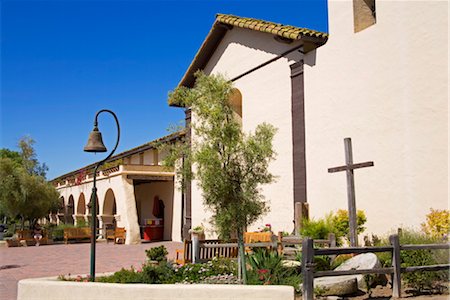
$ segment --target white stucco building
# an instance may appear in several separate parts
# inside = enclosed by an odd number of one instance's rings
[[[208,74],[222,73],[232,81],[241,94],[243,131],[252,131],[259,123],[268,122],[279,129],[273,142],[278,157],[270,166],[271,172],[278,177],[275,183],[263,187],[263,192],[272,210],[249,230],[270,222],[274,231],[293,231],[295,203],[308,203],[310,217],[320,217],[333,210],[347,209],[346,178],[344,173],[328,174],[328,168],[344,165],[344,138],[352,137],[354,162],[374,161],[374,167],[355,170],[356,206],[365,212],[368,220],[366,233],[383,234],[398,227],[419,226],[431,208],[448,209],[448,140],[449,136],[448,85],[448,1],[414,1],[347,0],[329,2],[329,34],[252,19],[218,14],[211,30],[180,83],[181,86],[193,87],[195,71],[202,70]],[[186,237],[188,229],[200,224],[208,225],[210,215],[203,205],[203,198],[194,180],[183,194],[174,186],[174,173],[160,166],[161,155],[150,143],[115,156],[123,159],[114,172],[102,171],[99,182],[100,222],[110,222],[114,215],[117,224],[127,228],[127,243],[139,242],[139,227],[154,217],[151,212],[156,195],[165,202],[164,239],[177,240]],[[88,201],[91,185],[88,177],[79,185],[69,185],[83,170],[78,170],[54,179],[67,207],[73,207],[72,217],[76,219],[87,214],[82,208]],[[186,122],[196,122],[186,108]],[[187,138],[193,138],[194,132],[187,131]],[[114,197],[116,210],[111,202]]]
[[[278,157],[269,168],[278,178],[277,182],[262,189],[272,209],[254,228],[270,222],[276,231],[280,230],[293,231],[294,203],[308,203],[311,217],[320,217],[331,211],[347,208],[346,177],[344,173],[328,174],[327,169],[345,164],[343,138],[352,137],[355,163],[374,160],[375,167],[356,170],[356,206],[365,212],[368,220],[366,233],[382,234],[401,226],[408,227],[419,226],[431,208],[448,209],[448,38],[448,1],[329,1],[329,35],[252,19],[223,15],[218,15],[214,25],[179,85],[193,86],[193,75],[199,68],[208,74],[222,73],[230,79],[242,94],[242,122],[244,131],[251,131],[260,123],[269,122],[279,129],[273,144]],[[201,192],[193,181],[191,196],[193,225],[204,223],[208,216],[202,205]]]
[[[170,143],[175,142],[185,134],[180,132],[120,153],[112,157],[97,174],[97,220],[100,235],[104,236],[106,226],[113,226],[124,227],[127,231],[126,244],[140,243],[141,239],[160,240],[181,240],[182,201],[182,194],[176,186],[176,176],[173,170],[162,165],[165,153],[157,148],[162,143]],[[89,222],[91,218],[91,213],[88,205],[91,198],[93,183],[93,175],[95,163],[59,177],[52,180],[53,184],[60,193],[61,209],[54,217],[54,222],[74,223]]]

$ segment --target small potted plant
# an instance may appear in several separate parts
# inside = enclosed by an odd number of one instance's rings
[[[272,232],[271,224],[265,224],[265,226],[259,231],[264,232]]]
[[[189,233],[194,236],[195,235],[197,235],[199,240],[205,240],[205,236],[204,229],[203,225],[199,225],[189,230]]]

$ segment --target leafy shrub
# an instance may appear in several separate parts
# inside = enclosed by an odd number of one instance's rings
[[[202,264],[187,264],[182,266],[174,265],[161,261],[158,265],[143,264],[142,269],[136,270],[134,268],[128,269],[122,269],[110,276],[98,278],[97,281],[101,282],[116,283],[136,283],[159,284],[188,283],[235,283],[237,279],[233,276],[236,274],[237,266],[235,262],[228,259],[224,260],[220,259],[216,259]]]
[[[300,232],[302,236],[309,237],[315,239],[327,239],[329,234],[331,233],[335,234],[337,246],[341,245],[341,238],[345,238],[348,239],[349,233],[349,221],[348,212],[345,210],[338,210],[335,214],[331,213],[327,214],[324,218],[316,220],[313,219],[309,220],[305,220],[302,227]],[[367,220],[365,214],[362,210],[357,210],[357,233],[361,233],[365,230],[364,225]]]
[[[121,270],[114,273],[113,275],[104,277],[100,277],[96,278],[96,281],[100,282],[111,283],[143,283],[143,274],[141,270],[137,271],[133,268],[129,270],[122,268]]]
[[[426,222],[421,224],[423,232],[426,234],[436,238],[446,238],[450,232],[450,214],[449,210],[440,210],[431,208],[431,212],[426,215]]]
[[[4,238],[8,238],[13,236],[15,234],[11,231],[6,231],[3,236]]]
[[[171,265],[167,263],[161,263],[157,265],[145,265],[142,269],[142,282],[149,284],[155,284],[174,283],[174,271]]]
[[[331,260],[330,256],[325,255],[323,256],[315,256],[314,259],[315,266],[315,270],[320,271],[332,270],[331,269]]]
[[[333,269],[332,265],[332,261],[330,256],[325,255],[323,256],[316,256],[314,257],[315,269],[317,271],[322,271],[331,270]],[[301,262],[302,262],[302,253],[303,252],[299,251],[296,253],[295,260]],[[333,262],[333,267],[334,265],[334,260]]]
[[[400,253],[401,267],[430,265],[439,264],[448,264],[449,250],[402,250]],[[402,273],[402,279],[412,289],[419,292],[430,290],[440,289],[439,281],[446,281],[449,277],[449,273],[444,271],[434,272],[415,271],[417,272]],[[402,229],[399,235],[400,245],[415,244],[434,244],[442,242],[442,240],[429,236],[417,231],[409,229]],[[379,253],[377,255],[383,266],[391,266],[392,262],[391,253]],[[377,246],[390,245],[388,238],[383,238]]]
[[[247,261],[251,267],[255,270],[262,270],[264,269],[272,272],[276,271],[277,268],[281,268],[283,266],[281,265],[282,257],[276,251],[272,251],[265,249],[260,248],[255,250],[253,254],[248,255],[248,259]]]
[[[314,219],[309,220],[305,219],[302,227],[300,232],[303,237],[309,237],[315,239],[327,239],[329,234],[335,232],[335,230],[332,221],[332,215],[328,214],[325,218],[316,220]]]
[[[276,251],[272,251],[265,249],[258,249],[252,254],[248,255],[248,262],[251,268],[248,273],[248,284],[265,285],[273,284],[282,285],[289,285],[294,287],[297,292],[300,292],[301,275],[297,273],[297,269],[295,268],[284,267],[282,264],[282,257]]]
[[[402,267],[413,266],[418,266],[440,264],[448,263],[449,254],[448,250],[411,250],[409,251],[401,251],[400,258],[401,256]],[[438,287],[437,284],[439,280],[448,280],[449,276],[449,272],[441,271],[439,272],[417,272],[403,273],[402,276],[403,280],[412,288],[419,291],[424,291],[428,289],[432,290]],[[443,240],[428,236],[413,230],[403,230],[399,237],[400,239],[400,244],[429,244],[442,242]]]
[[[199,282],[199,283],[212,284],[241,284],[242,282],[233,274],[224,274],[222,275],[215,275],[207,277]]]
[[[148,249],[149,250],[145,250],[148,260],[153,261],[159,261],[157,262],[165,261],[167,260],[166,256],[168,255],[168,252],[165,246],[163,245],[161,245],[161,246]]]
[[[349,226],[349,217],[348,212],[349,211],[340,209],[332,216],[332,223],[335,230],[336,237],[337,236],[348,236],[350,227]],[[365,229],[363,225],[366,223],[367,219],[364,212],[365,211],[359,210],[357,212],[357,232],[358,234],[362,233]]]
[[[212,260],[205,263],[197,264],[186,264],[182,266],[174,266],[174,282],[189,283],[198,283],[203,281],[210,277],[225,275],[232,275],[237,274],[237,263],[231,259],[219,258],[213,258]]]
[[[53,226],[48,226],[49,233],[50,231],[52,235],[52,239],[55,241],[62,241],[64,238],[64,229],[67,228],[72,228],[76,227],[72,224],[59,224],[61,225]]]

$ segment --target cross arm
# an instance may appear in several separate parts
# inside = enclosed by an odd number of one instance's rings
[[[374,166],[374,162],[373,161],[369,161],[369,162],[360,163],[347,165],[337,167],[329,168],[328,171],[329,173],[333,173],[350,170],[367,167],[371,167]]]

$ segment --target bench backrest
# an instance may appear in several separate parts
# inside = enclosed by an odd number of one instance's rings
[[[215,257],[232,258],[236,258],[238,254],[238,247],[210,247],[206,248],[200,247],[199,250],[199,257],[200,261],[207,261],[212,259]],[[184,240],[184,258],[185,262],[192,262],[192,240]],[[227,243],[236,243],[236,240],[226,241],[214,239],[209,239],[207,240],[199,240],[200,245],[211,245]]]
[[[125,238],[126,236],[126,229],[123,227],[116,227],[114,233],[114,234],[116,238],[118,237]]]
[[[16,231],[17,237],[19,240],[26,239],[33,239],[33,230],[29,229],[24,229],[26,230],[18,230]]]
[[[64,228],[64,236],[67,237],[89,237],[91,234],[91,228],[89,227],[82,227],[78,228]]]

